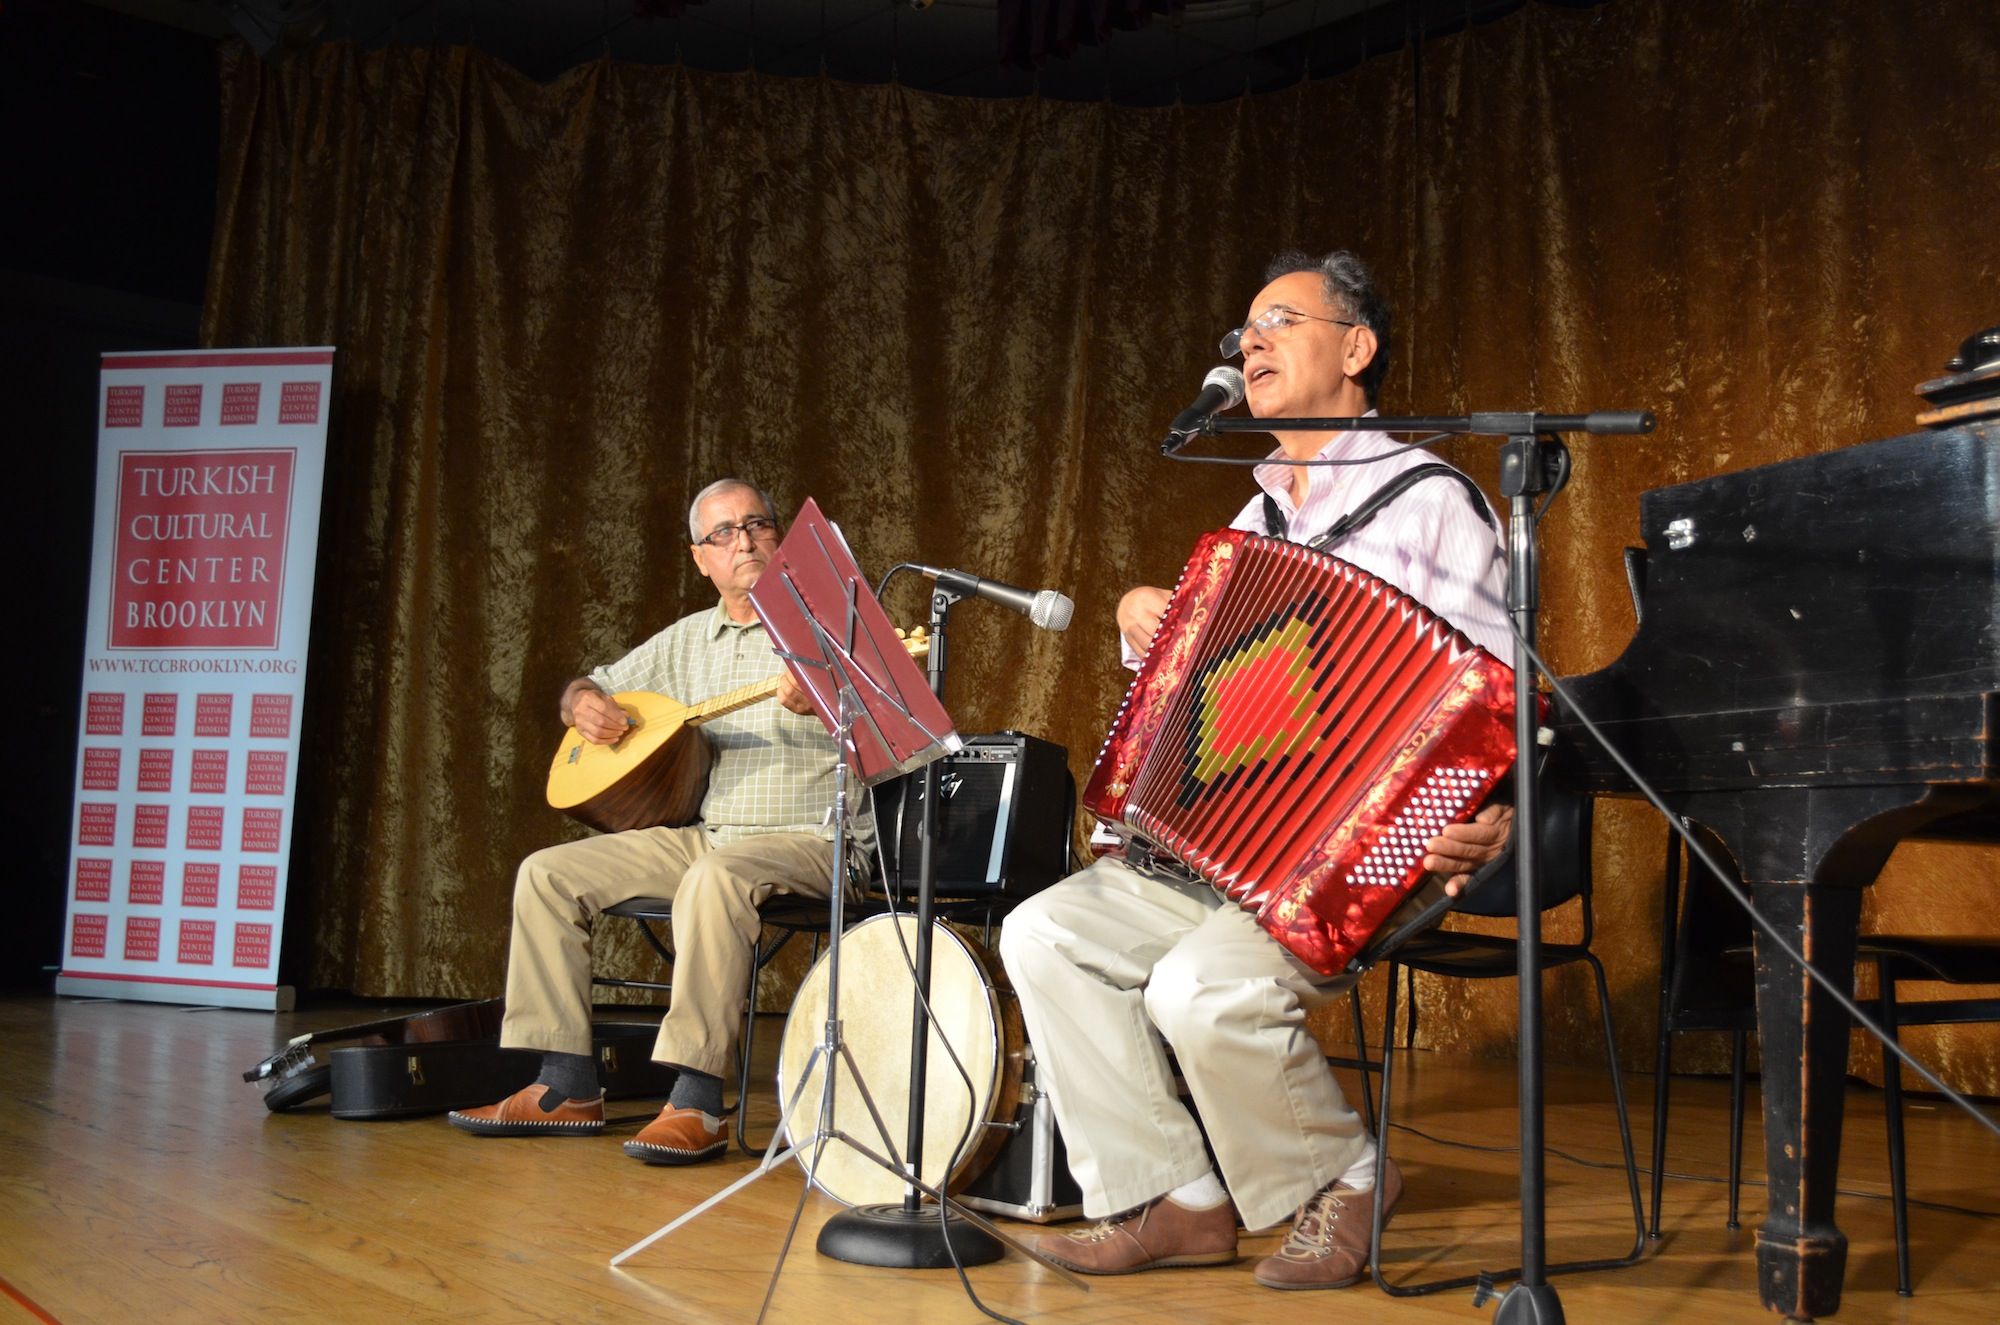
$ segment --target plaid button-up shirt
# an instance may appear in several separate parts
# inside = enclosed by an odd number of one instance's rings
[[[816,716],[793,714],[774,701],[763,701],[703,724],[716,756],[702,810],[702,824],[718,845],[765,833],[796,832],[832,839],[829,813],[834,797],[835,742]],[[588,679],[608,693],[633,690],[661,693],[689,705],[772,677],[784,670],[760,621],[733,622],[718,601],[715,608],[683,617],[615,662],[591,671]],[[855,851],[864,852],[872,845],[873,824],[866,814],[868,796],[856,779],[848,781]]]

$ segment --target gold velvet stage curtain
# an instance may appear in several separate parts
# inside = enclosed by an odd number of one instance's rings
[[[1399,318],[1385,410],[1651,408],[1661,421],[1651,438],[1578,439],[1576,480],[1546,525],[1545,653],[1564,675],[1597,669],[1620,653],[1634,625],[1618,562],[1646,488],[1912,430],[1913,383],[1936,374],[1960,337],[2000,316],[2000,156],[1991,119],[2000,82],[2000,10],[1977,0],[1770,2],[1623,0],[1587,12],[1542,6],[1297,89],[1216,106],[1166,108],[955,99],[900,89],[593,63],[543,87],[467,50],[325,48],[269,66],[236,45],[224,51],[223,180],[204,335],[210,345],[331,344],[340,347],[311,664],[293,903],[292,978],[380,995],[478,996],[502,987],[514,862],[574,830],[540,801],[563,680],[713,599],[686,557],[683,512],[694,489],[723,473],[755,478],[787,507],[816,496],[873,572],[908,558],[1073,594],[1078,624],[1060,636],[978,603],[957,611],[947,700],[964,732],[1019,727],[1064,743],[1084,773],[1124,685],[1110,615],[1129,584],[1170,582],[1195,534],[1226,522],[1250,488],[1245,472],[1161,460],[1161,424],[1186,402],[1276,248],[1352,246],[1372,261]],[[1597,861],[1603,936],[1628,1058],[1646,1059],[1654,1008],[1662,833],[1642,806],[1602,806]],[[1904,849],[1874,893],[1870,920],[1902,930],[1999,932],[2000,873],[1985,849]],[[1513,990],[1426,989],[1428,1044],[1509,1053]],[[1914,1038],[1962,1087],[2000,1091],[2000,1043],[1984,1032]],[[1596,1039],[1585,984],[1553,984],[1551,1046],[1586,1059]],[[1468,440],[1445,452],[1492,486],[1491,447]],[[921,620],[921,592],[905,584],[890,609]]]

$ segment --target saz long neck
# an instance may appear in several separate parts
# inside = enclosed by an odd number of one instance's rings
[[[688,707],[682,722],[689,726],[696,726],[775,696],[786,673],[779,673],[763,680],[720,694]],[[904,648],[914,659],[924,659],[929,653],[929,638],[920,630],[903,639]]]
[[[684,720],[687,725],[696,726],[775,696],[784,672],[762,680],[715,696],[689,707]]]

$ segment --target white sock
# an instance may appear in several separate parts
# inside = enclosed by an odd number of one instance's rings
[[[1167,1197],[1183,1208],[1193,1210],[1206,1210],[1214,1208],[1229,1199],[1215,1172],[1211,1169],[1204,1172],[1199,1178],[1180,1185],[1167,1193]]]
[[[1343,1185],[1360,1192],[1371,1191],[1375,1184],[1375,1167],[1377,1156],[1377,1147],[1371,1137],[1366,1142],[1362,1156],[1337,1180]]]

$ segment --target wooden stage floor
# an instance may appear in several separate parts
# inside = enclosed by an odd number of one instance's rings
[[[320,1105],[274,1116],[239,1075],[291,1035],[403,1011],[353,1004],[282,1015],[19,996],[0,999],[0,1322],[311,1322],[753,1321],[802,1183],[794,1168],[774,1173],[615,1271],[607,1259],[752,1167],[744,1156],[688,1169],[650,1168],[622,1157],[618,1139],[482,1140],[458,1134],[438,1118],[374,1123],[333,1120]],[[1897,1299],[1879,1091],[1851,1091],[1840,1217],[1852,1243],[1841,1321],[1949,1324],[2000,1319],[2000,1218],[1972,1212],[2000,1210],[2000,1144],[1956,1112],[1919,1099],[1908,1120],[1914,1196],[1967,1210],[1912,1209],[1917,1297]],[[1386,1258],[1393,1278],[1514,1264],[1512,1065],[1414,1053],[1397,1081],[1398,1115],[1422,1131],[1393,1137],[1409,1185]],[[1678,1080],[1663,1238],[1638,1267],[1555,1280],[1571,1322],[1761,1321],[1750,1250],[1765,1198],[1760,1185],[1745,1188],[1743,1231],[1725,1231],[1726,1083]],[[1118,1322],[1484,1320],[1465,1291],[1412,1301],[1390,1300],[1368,1283],[1331,1293],[1279,1294],[1255,1286],[1248,1270],[1279,1238],[1246,1234],[1240,1264],[1097,1280],[1083,1293],[1018,1255],[969,1273],[993,1309],[1028,1322]],[[1549,1159],[1551,1248],[1555,1258],[1616,1253],[1630,1232],[1604,1075],[1563,1068],[1550,1074],[1549,1142],[1568,1156]],[[777,1288],[772,1320],[979,1321],[953,1273],[862,1268],[818,1257],[812,1236],[837,1205],[814,1194]],[[1635,1132],[1645,1160],[1651,1079],[1631,1073]],[[753,1100],[754,1134],[765,1135],[777,1107],[766,1089]],[[1762,1171],[1753,1114],[1748,1168]],[[613,1104],[613,1115],[651,1113],[635,1101]],[[780,1039],[774,1019],[759,1048]]]

